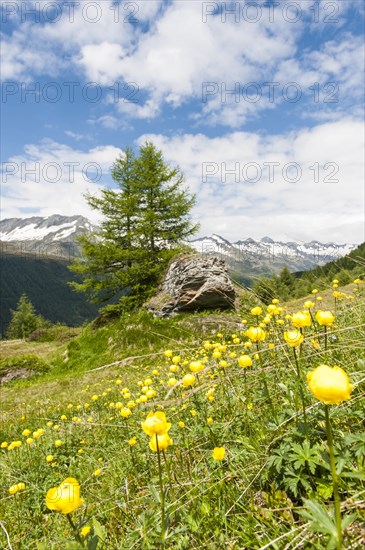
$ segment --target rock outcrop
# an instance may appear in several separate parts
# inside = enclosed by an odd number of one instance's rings
[[[165,317],[184,312],[192,312],[207,309],[234,309],[235,291],[229,276],[224,260],[215,257],[194,255],[180,255],[171,263],[161,287],[160,292],[145,305],[156,316]]]

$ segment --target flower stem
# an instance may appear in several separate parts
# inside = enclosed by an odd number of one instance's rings
[[[331,425],[329,417],[329,406],[325,404],[325,417],[327,437],[329,451],[331,472],[332,473],[333,487],[334,500],[335,510],[335,515],[337,534],[337,549],[341,550],[342,546],[342,525],[340,505],[340,499],[338,489],[338,480],[335,461],[334,452],[332,432]]]
[[[71,526],[74,533],[75,539],[76,539],[78,543],[80,543],[83,548],[84,546],[84,542],[81,538],[76,527],[71,518],[70,514],[66,514],[66,516]]]
[[[161,509],[161,541],[164,546],[165,532],[165,497],[162,476],[161,459],[160,455],[160,451],[158,443],[158,438],[157,434],[155,435],[156,439],[156,444],[158,460],[159,481],[160,487]]]
[[[324,328],[325,334],[325,351],[327,351],[328,338],[327,335],[327,327],[325,324]]]
[[[257,354],[259,355],[259,359],[261,370],[261,374],[264,386],[264,391],[269,403],[270,408],[272,413],[272,415],[276,423],[278,423],[277,417],[276,414],[271,397],[267,383],[266,376],[264,369],[264,368],[260,351],[259,344],[260,343],[256,342]]]
[[[297,375],[298,381],[299,391],[301,398],[302,403],[303,415],[305,434],[306,438],[308,435],[308,426],[306,412],[306,407],[304,395],[303,391],[303,387],[300,369],[295,347],[293,349],[294,355],[297,371]]]

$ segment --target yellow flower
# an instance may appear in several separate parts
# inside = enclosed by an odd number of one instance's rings
[[[307,382],[309,390],[311,391],[316,398],[326,404],[339,404],[341,401],[350,399],[350,394],[353,388],[345,371],[338,366],[330,367],[326,365],[321,365],[307,374]]]
[[[319,325],[328,326],[332,326],[332,325],[335,320],[335,318],[333,314],[329,311],[326,311],[320,310],[316,313],[315,317]]]
[[[310,300],[307,300],[304,304],[304,308],[309,309],[313,307],[314,307],[315,303]]]
[[[93,474],[95,475],[93,476],[99,476],[101,473],[101,469],[96,469]]]
[[[312,294],[317,294],[319,292],[318,289],[313,289],[312,292]]]
[[[87,525],[83,527],[82,528],[80,531],[80,535],[84,537],[85,537],[90,533],[91,529],[91,527]]]
[[[160,435],[164,434],[168,432],[172,424],[166,421],[166,417],[165,413],[161,411],[154,412],[156,413],[150,412],[145,421],[141,423],[142,428],[145,433],[151,437],[155,435]]]
[[[137,442],[137,441],[136,437],[134,437],[128,440],[128,445],[129,443],[130,447],[133,447]]]
[[[172,350],[166,350],[164,353],[164,355],[168,358],[172,357],[173,353]]]
[[[238,363],[240,367],[244,367],[243,368],[252,366],[252,360],[250,356],[246,355],[243,355],[238,358]]]
[[[287,344],[291,347],[296,347],[300,345],[303,342],[304,338],[300,331],[296,330],[291,330],[284,333],[284,338]]]
[[[274,313],[274,312],[276,309],[276,305],[274,304],[270,304],[267,308],[268,313]]]
[[[176,365],[180,362],[181,358],[180,356],[173,356],[172,359],[172,363],[174,363]]]
[[[194,373],[198,373],[202,371],[204,368],[204,366],[201,361],[192,361],[189,366],[190,370]]]
[[[18,488],[17,484],[10,486],[8,490],[9,494],[16,494],[18,492]]]
[[[246,336],[253,342],[255,342],[264,341],[266,337],[266,333],[265,332],[262,328],[258,327],[253,327],[251,326],[246,332]]]
[[[22,435],[26,437],[28,437],[30,434],[31,433],[29,429],[25,429],[24,431],[23,429]]]
[[[34,439],[32,438],[27,438],[26,441],[27,444],[29,445],[33,443],[34,441]]]
[[[207,419],[207,424],[210,425],[213,423],[213,419],[214,418],[210,417],[208,418]]]
[[[311,340],[312,345],[316,350],[320,349],[320,346],[318,340],[314,339]]]
[[[123,407],[120,411],[120,415],[124,418],[128,418],[132,413],[132,412],[129,408],[125,407]]]
[[[170,387],[172,387],[176,385],[177,381],[174,377],[170,378],[169,378],[168,382],[167,382]]]
[[[310,314],[307,310],[302,312],[298,312],[292,315],[292,320],[291,320],[293,325],[298,328],[307,327],[305,326],[310,327],[311,325],[311,319]]]
[[[157,452],[157,445],[158,443],[158,448],[161,452],[162,451],[166,450],[169,446],[173,444],[173,442],[167,433],[164,433],[160,435],[157,435],[157,443],[156,440],[156,434],[151,437],[149,445],[151,450],[154,452]]]
[[[66,478],[59,486],[49,489],[46,496],[46,505],[50,510],[54,510],[62,513],[63,514],[69,514],[81,506],[84,500],[80,496],[80,486],[75,478]]]
[[[251,309],[251,314],[255,316],[258,316],[262,314],[262,308],[258,306]]]
[[[183,377],[182,382],[182,383],[184,387],[188,387],[194,384],[196,378],[195,377],[193,374],[187,374]]]
[[[0,446],[0,448],[7,448],[8,446],[8,442],[4,441],[3,441]]]
[[[276,305],[277,304],[279,303],[279,299],[276,299],[276,298],[272,300],[272,303]]]
[[[184,428],[185,427],[185,423],[183,421],[179,421],[178,424],[178,425],[180,428]]]
[[[55,446],[58,447],[62,445],[62,441],[60,440],[56,440],[54,443]]]
[[[225,453],[225,448],[223,447],[215,447],[212,453],[212,456],[214,460],[221,461],[224,459]]]
[[[49,463],[53,461],[54,459],[53,455],[47,455],[46,457],[46,461]]]

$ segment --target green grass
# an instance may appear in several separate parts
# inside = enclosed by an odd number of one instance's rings
[[[167,320],[154,319],[144,310],[97,328],[89,324],[70,342],[28,343],[0,343],[2,350],[13,346],[14,355],[39,351],[52,370],[36,378],[3,385],[0,442],[23,441],[21,446],[10,451],[1,448],[0,547],[8,548],[5,531],[14,550],[78,548],[66,516],[46,509],[45,494],[69,476],[78,479],[85,504],[70,514],[78,528],[89,524],[92,530],[84,542],[106,550],[133,549],[274,549],[281,550],[334,548],[333,493],[324,420],[324,407],[309,391],[304,381],[307,373],[322,363],[343,367],[354,386],[350,400],[330,407],[343,517],[348,519],[342,548],[359,549],[364,536],[365,473],[364,462],[365,297],[363,290],[354,295],[352,286],[347,289],[355,299],[345,298],[338,303],[335,325],[328,331],[326,348],[323,328],[316,323],[305,329],[299,362],[308,426],[306,436],[294,352],[284,342],[283,331],[292,326],[286,315],[302,308],[302,301],[289,304],[268,323],[266,340],[249,348],[239,314],[215,312],[180,316]],[[165,526],[161,524],[162,505],[157,454],[149,449],[149,438],[140,427],[149,412],[163,409],[171,426],[169,434],[174,443],[160,456],[164,504]],[[184,389],[180,383],[192,360],[204,360],[204,368],[191,388]],[[44,433],[28,445],[22,431],[43,428]],[[321,308],[335,309],[332,291],[323,291]],[[236,359],[243,353],[252,355],[253,367],[242,369]],[[156,396],[139,403],[145,379],[147,388],[155,388]],[[214,461],[211,453],[216,446],[226,449],[224,461]],[[181,358],[176,373],[171,359],[163,354],[168,349]],[[119,410],[133,400],[132,416],[123,419]],[[9,495],[9,485],[25,482],[25,490]],[[257,321],[245,308],[243,314],[249,325],[255,325]],[[212,356],[213,348],[222,350],[220,359]],[[178,381],[174,387],[167,382],[173,376]],[[132,447],[127,442],[136,436],[136,445]],[[58,438],[63,443],[59,448],[53,444]],[[55,457],[49,464],[45,459],[48,455]]]

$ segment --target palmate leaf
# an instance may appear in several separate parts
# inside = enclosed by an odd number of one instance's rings
[[[307,509],[299,511],[300,515],[311,522],[310,527],[313,531],[329,535],[335,539],[337,538],[337,532],[334,517],[329,514],[326,508],[317,502],[307,499],[303,499],[304,504]]]

